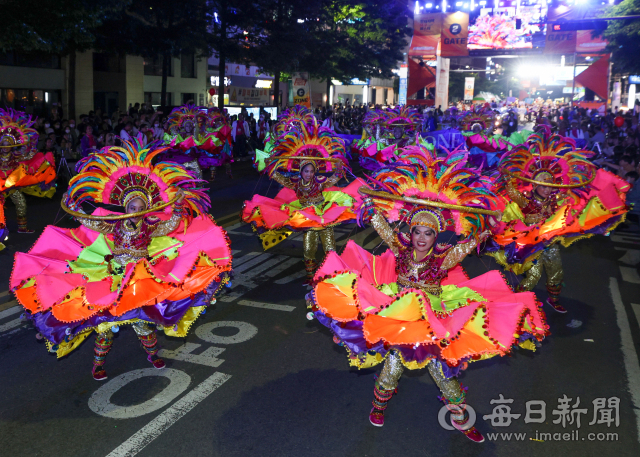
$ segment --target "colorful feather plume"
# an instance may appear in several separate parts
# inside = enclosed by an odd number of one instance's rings
[[[0,144],[4,141],[8,146],[15,147],[21,147],[25,146],[28,152],[36,148],[39,135],[36,130],[32,127],[35,121],[31,116],[23,112],[10,108],[6,110],[0,108]]]
[[[192,104],[187,104],[173,109],[167,118],[169,131],[182,129],[185,123],[190,122],[192,123],[194,128],[198,125],[203,125],[207,123],[208,119],[208,114],[206,114],[198,107]]]
[[[485,187],[489,183],[481,181],[474,170],[467,168],[467,155],[456,151],[443,158],[439,158],[432,152],[420,146],[411,146],[400,151],[397,161],[387,167],[375,172],[371,180],[377,189],[397,195],[456,205],[494,210],[498,207],[497,197]],[[467,236],[477,236],[485,230],[487,216],[454,210],[444,209],[443,212],[449,225],[459,234]],[[375,203],[389,221],[400,221],[418,205],[374,197]]]
[[[507,171],[516,175],[535,180],[537,175],[546,172],[552,176],[555,184],[561,185],[586,184],[583,186],[563,190],[577,202],[591,187],[587,184],[595,175],[597,168],[589,159],[595,154],[591,151],[581,150],[575,150],[575,143],[559,135],[554,135],[547,137],[544,132],[539,134],[533,134],[528,138],[527,143],[519,145],[503,156],[498,165],[498,169]],[[505,175],[505,179],[500,180],[499,187],[505,184],[507,179],[513,179]],[[517,184],[521,187],[528,187],[528,183],[521,181]]]
[[[271,154],[271,163],[266,167],[270,175],[277,169],[283,168],[290,172],[299,169],[301,161],[306,157],[333,158],[343,161],[344,167],[348,169],[348,162],[345,156],[345,145],[343,140],[335,135],[332,131],[319,127],[316,118],[312,117],[311,124],[301,124],[299,129],[290,130],[276,139]],[[335,164],[330,161],[318,161],[317,169],[322,172],[330,172],[335,170]],[[285,157],[300,157],[300,160],[292,160]]]
[[[124,196],[132,188],[138,189],[147,195],[152,206],[172,200],[180,188],[185,194],[183,206],[188,209],[192,216],[207,212],[211,205],[209,197],[204,189],[198,187],[202,181],[194,179],[183,166],[170,162],[159,162],[154,165],[152,161],[160,154],[166,151],[168,147],[158,147],[154,144],[143,146],[136,140],[135,142],[124,141],[122,147],[108,147],[83,159],[78,165],[78,174],[71,179],[67,196],[69,205],[76,205],[86,202],[109,204],[122,206]]]
[[[315,117],[312,110],[302,105],[294,105],[293,107],[286,110],[279,116],[277,122],[274,127],[274,129],[276,136],[284,134],[290,130],[295,129],[299,129],[303,126],[309,126],[313,124]]]

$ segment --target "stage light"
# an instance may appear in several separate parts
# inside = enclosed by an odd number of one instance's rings
[[[462,5],[462,2],[458,2],[457,1],[456,6],[458,6],[458,7]]]
[[[426,8],[432,8],[433,6],[433,4],[431,3],[427,3],[426,6]]]
[[[443,0],[442,5],[442,11],[445,12],[447,11],[447,4],[446,0]]]
[[[463,8],[468,8],[468,3],[464,3]]]
[[[419,3],[417,0],[415,3],[414,14],[419,14],[420,9],[419,4]]]

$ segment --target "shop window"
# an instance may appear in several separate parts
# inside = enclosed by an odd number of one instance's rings
[[[196,78],[195,58],[194,54],[182,54],[181,57],[181,78]]]
[[[189,103],[195,104],[196,97],[196,93],[182,93],[181,96],[182,101],[181,102],[183,105]]]
[[[96,71],[117,73],[121,73],[125,72],[125,66],[124,59],[117,55],[104,53],[99,53],[93,52],[93,70]]]
[[[150,57],[152,58],[144,57],[144,75],[151,76],[162,76],[162,72],[163,58],[162,56]],[[174,76],[173,67],[173,60],[171,57],[169,60],[169,67],[167,76],[172,77]]]
[[[158,106],[162,105],[161,100],[161,92],[144,92],[144,102],[154,106]],[[167,92],[166,95],[167,102],[166,105],[168,106],[172,106],[171,97],[171,92]]]

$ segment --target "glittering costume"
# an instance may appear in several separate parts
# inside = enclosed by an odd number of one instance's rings
[[[495,183],[495,192],[501,196],[501,202],[504,213],[502,220],[494,227],[492,239],[486,244],[485,251],[507,269],[517,274],[525,274],[525,278],[519,286],[519,290],[532,290],[540,279],[544,269],[547,276],[548,303],[560,312],[565,312],[558,299],[561,291],[563,275],[559,245],[568,246],[578,240],[598,234],[607,234],[623,221],[627,208],[625,202],[628,183],[612,174],[597,168],[588,159],[593,153],[574,149],[574,143],[556,135],[547,137],[543,134],[533,134],[526,143],[518,146],[504,156],[497,166],[503,176]],[[547,197],[540,194],[539,187],[553,188],[553,192]]]
[[[206,131],[215,135],[221,146],[221,148],[214,154],[207,152],[207,162],[210,169],[210,174],[211,180],[215,180],[217,167],[224,165],[227,175],[232,178],[231,162],[233,164],[232,141],[231,128],[228,121],[227,115],[218,108],[209,108],[207,112],[207,120]]]
[[[469,363],[509,353],[514,345],[535,349],[530,339],[542,340],[549,330],[533,293],[514,293],[498,271],[491,271],[470,280],[458,264],[477,247],[477,235],[486,229],[485,217],[475,214],[421,207],[404,216],[399,215],[413,207],[404,202],[367,197],[361,211],[362,219],[370,223],[390,249],[380,255],[373,255],[350,240],[341,256],[331,252],[314,277],[316,284],[308,298],[314,317],[333,332],[335,342],[346,348],[351,366],[366,368],[384,362],[384,366],[375,383],[373,407],[369,418],[373,425],[383,426],[386,406],[395,392],[403,370],[426,367],[441,391],[443,401],[452,407],[454,423],[473,441],[482,441],[481,435],[473,428],[466,430],[465,391],[455,377]],[[490,193],[468,187],[465,182],[473,176],[472,172],[433,157],[424,164],[408,163],[381,170],[374,177],[379,187],[394,195],[435,201],[439,204],[462,204],[466,207],[490,208],[495,198]],[[407,221],[411,232],[417,227],[427,227],[437,234],[449,225],[468,238],[457,245],[434,244],[419,261],[410,236],[392,228],[386,219]]]
[[[344,159],[344,143],[338,138],[326,132],[320,132],[314,118],[311,128],[303,125],[298,129],[290,130],[277,141],[267,170],[272,178],[284,186],[274,199],[256,195],[249,201],[245,202],[242,214],[243,221],[250,223],[259,234],[265,249],[272,247],[284,239],[292,232],[304,231],[304,259],[308,274],[312,276],[316,266],[315,258],[319,240],[321,240],[326,253],[335,249],[333,226],[343,223],[355,221],[354,204],[361,199],[357,192],[358,188],[365,183],[361,180],[356,180],[344,188],[333,187],[343,177]],[[331,172],[331,176],[314,175],[310,182],[305,182],[299,174],[289,177],[283,173],[301,172],[308,165],[313,165],[314,171]],[[278,171],[279,167],[284,167],[285,172]]]
[[[202,178],[202,168],[209,168],[223,164],[222,154],[224,147],[215,132],[207,132],[208,116],[201,108],[188,104],[174,109],[168,117],[168,130],[164,136],[164,142],[171,148],[162,155],[161,160],[176,162],[189,170],[194,177]]]
[[[206,213],[209,206],[208,197],[183,167],[169,162],[152,163],[165,149],[142,148],[139,143],[125,143],[122,147],[112,147],[90,156],[80,163],[79,174],[73,178],[63,204],[83,225],[74,229],[64,229],[49,225],[29,252],[16,254],[10,287],[39,332],[46,340],[48,349],[61,357],[73,351],[94,331],[98,334],[95,343],[94,377],[99,380],[107,378],[102,365],[113,341],[112,334],[122,325],[133,325],[151,363],[157,368],[163,367],[165,362],[154,357],[158,350],[154,326],[171,336],[185,336],[193,323],[215,299],[215,294],[228,281],[231,268],[231,255],[227,235]],[[127,206],[135,200],[143,201],[145,209],[159,208],[152,213],[140,216],[138,222],[132,218],[111,219],[120,215],[100,208],[86,217],[80,206],[85,202]]]
[[[254,158],[254,166],[259,172],[263,172],[267,167],[267,162],[270,157],[274,153],[273,149],[276,144],[278,139],[293,130],[299,130],[303,127],[308,130],[315,122],[315,117],[312,111],[304,105],[296,105],[283,111],[279,116],[270,133],[265,136],[265,145],[263,150],[256,150],[256,154]]]
[[[421,124],[420,113],[416,110],[405,106],[397,108],[369,110],[363,120],[363,137],[355,146],[360,158],[360,165],[367,170],[375,171],[381,168],[388,162],[394,159],[401,148],[417,144]]]
[[[55,191],[55,161],[52,153],[38,153],[36,149],[38,134],[32,127],[34,120],[23,112],[0,109],[0,202],[3,206],[0,226],[0,250],[5,247],[1,242],[5,240],[7,234],[4,218],[4,204],[7,197],[12,200],[16,208],[18,227],[18,233],[33,233],[27,226],[27,205],[23,193],[39,196],[51,197]]]

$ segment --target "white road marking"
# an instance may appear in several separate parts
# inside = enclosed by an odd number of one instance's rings
[[[265,262],[245,273],[235,274],[232,283],[231,292],[226,294],[219,298],[222,302],[229,302],[233,301],[258,285],[255,281],[260,273],[278,264],[284,260],[288,260],[286,256],[278,256]],[[253,266],[252,261],[245,264],[234,272],[243,271],[244,266],[250,264]],[[240,290],[239,286],[244,286],[249,290]]]
[[[307,274],[305,270],[302,270],[297,272],[275,281],[273,281],[277,284],[286,284],[295,280],[303,277]]]
[[[225,360],[216,358],[220,354],[225,351],[225,348],[214,347],[210,347],[198,355],[191,353],[195,350],[201,347],[202,345],[194,343],[186,343],[174,350],[161,349],[158,354],[159,357],[194,363],[215,368],[221,365]]]
[[[231,231],[245,224],[243,222],[239,222],[237,223],[232,225],[224,228],[227,233],[231,233]]]
[[[244,300],[240,300],[238,304],[244,306],[254,307],[259,308],[269,309],[273,310],[290,312],[296,309],[294,306],[265,303],[253,301]]]
[[[628,234],[623,235],[613,234],[610,237],[614,243],[628,243],[635,244],[639,242],[640,238],[636,236],[632,235],[626,235]]]
[[[0,325],[0,334],[7,331],[15,328],[16,327],[20,326],[22,321],[18,318],[10,321],[6,323]]]
[[[269,258],[273,256],[270,254],[255,252],[251,252],[241,258],[237,267],[235,264],[233,269],[234,275],[234,279],[237,273],[240,273]],[[248,261],[244,261],[245,257],[253,257],[252,259],[248,259]]]
[[[257,327],[245,322],[235,321],[218,321],[203,324],[196,328],[195,332],[196,336],[206,342],[216,344],[235,344],[244,342],[254,337],[258,331]],[[237,329],[238,331],[235,335],[229,336],[222,336],[214,334],[213,330],[223,327],[232,327]]]
[[[3,319],[7,317],[17,313],[23,310],[24,309],[20,306],[13,306],[0,312],[0,319]]]
[[[216,372],[158,416],[110,453],[106,457],[133,457],[154,440],[224,383],[231,378],[231,375]]]
[[[626,251],[625,255],[624,255],[618,260],[626,264],[634,266],[640,264],[640,250],[622,248],[620,247],[615,247],[616,250]]]
[[[89,409],[104,417],[115,419],[128,419],[138,417],[150,413],[167,405],[185,391],[189,386],[191,379],[189,375],[182,371],[169,368],[158,370],[154,368],[147,368],[132,371],[122,374],[110,380],[93,393],[88,402]],[[137,405],[129,406],[114,405],[110,400],[113,394],[130,382],[148,376],[161,376],[170,379],[169,385],[150,399]]]
[[[633,310],[639,324],[640,324],[640,304],[632,303],[631,302],[631,306]]]
[[[621,273],[623,281],[635,284],[640,284],[640,276],[635,268],[629,267],[619,266]]]
[[[621,343],[621,348],[627,375],[628,389],[634,404],[633,409],[636,415],[636,423],[638,435],[637,438],[640,442],[640,367],[638,364],[638,356],[633,341],[626,311],[621,296],[617,279],[610,276],[610,290],[616,313],[617,324],[620,329]]]

